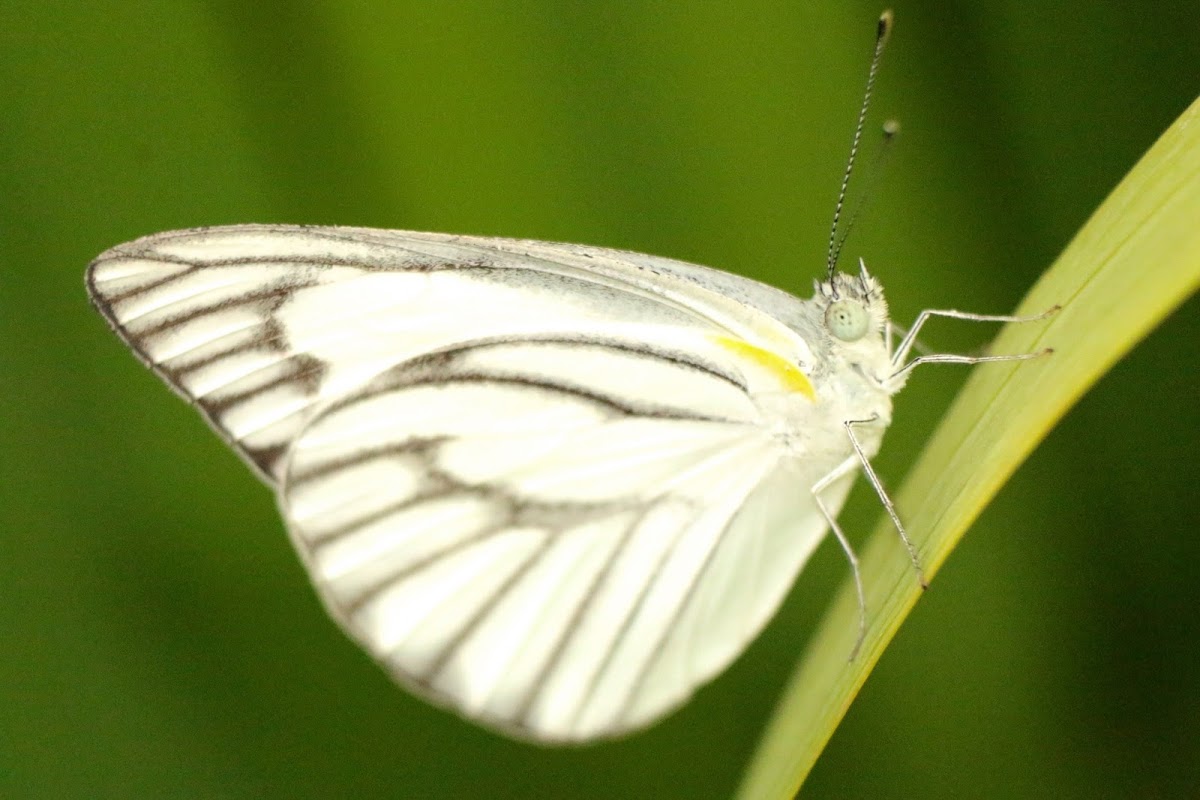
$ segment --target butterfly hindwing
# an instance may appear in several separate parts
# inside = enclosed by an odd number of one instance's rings
[[[819,531],[765,525],[806,518],[804,500],[780,504],[767,516],[757,487],[788,473],[782,448],[758,423],[758,411],[742,388],[714,370],[616,341],[483,342],[413,360],[387,371],[356,392],[318,413],[294,441],[280,498],[294,540],[329,610],[342,626],[400,680],[472,717],[537,740],[564,741],[615,735],[658,718],[731,660],[761,627],[818,538]],[[692,391],[707,397],[703,411],[695,409]],[[688,389],[672,401],[664,386]]]

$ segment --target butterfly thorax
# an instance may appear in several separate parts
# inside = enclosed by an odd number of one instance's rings
[[[887,304],[880,285],[863,267],[859,276],[836,274],[831,281],[817,283],[813,298],[803,304],[802,316],[792,328],[804,338],[811,354],[811,363],[798,365],[812,383],[813,395],[810,404],[788,403],[781,435],[795,453],[809,457],[828,449],[830,456],[850,452],[846,437],[813,436],[811,431],[838,431],[848,422],[857,422],[856,431],[869,455],[877,450],[892,413],[891,395],[897,388],[890,379],[893,369],[885,338],[887,322]]]

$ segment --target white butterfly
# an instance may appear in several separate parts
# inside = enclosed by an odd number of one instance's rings
[[[529,241],[350,228],[250,225],[165,232],[112,248],[91,264],[87,282],[93,302],[141,359],[192,404],[275,491],[293,541],[332,617],[400,682],[481,722],[537,741],[564,742],[612,736],[646,725],[677,706],[739,654],[762,628],[830,525],[850,552],[834,522],[855,474],[876,453],[891,416],[891,399],[914,364],[930,360],[977,361],[957,356],[906,357],[926,313],[893,351],[883,293],[874,277],[837,274],[806,301],[746,278],[678,261],[602,248]]]
[[[589,246],[356,228],[247,225],[164,232],[113,248],[90,264],[87,281],[92,301],[140,358],[199,411],[275,492],[291,538],[332,618],[400,683],[487,726],[545,743],[578,742],[615,736],[649,724],[676,707],[735,658],[763,627],[826,532],[832,529],[858,571],[853,553],[835,520],[857,471],[864,469],[900,528],[890,502],[869,466],[892,416],[891,400],[915,364],[1006,359],[937,355],[907,360],[918,330],[931,315],[1008,320],[946,311],[924,312],[895,348],[882,289],[863,266],[858,276],[830,273],[810,301],[735,275],[664,258]]]

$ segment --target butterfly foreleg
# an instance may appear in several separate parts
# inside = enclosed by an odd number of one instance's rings
[[[1045,319],[1058,311],[1060,307],[1056,306],[1038,315],[1026,316],[977,314],[947,309],[928,309],[921,312],[891,355],[893,368],[899,368],[891,375],[892,379],[903,377],[920,363],[948,363],[973,364],[996,361],[1013,361],[1030,359],[1046,354],[1049,350],[1009,355],[969,356],[942,354],[925,354],[906,362],[910,352],[917,343],[917,335],[926,322],[935,317],[959,319],[980,322],[1022,323],[1039,321]]]
[[[893,346],[896,339],[903,340],[907,338],[909,334],[909,330],[889,319],[886,326],[886,351],[890,354],[894,352]],[[914,350],[923,355],[931,353],[932,349],[922,341],[914,337],[909,345],[910,349]]]

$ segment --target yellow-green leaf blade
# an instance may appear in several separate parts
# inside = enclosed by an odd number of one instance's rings
[[[1054,354],[1031,362],[977,368],[895,497],[919,549],[927,575],[932,577],[990,499],[1037,444],[1083,393],[1163,318],[1200,287],[1200,104],[1198,100],[1176,121],[1102,205],[1022,303],[1019,313],[1034,314],[1059,304],[1061,310],[1047,322],[1008,326],[996,341],[994,352],[1030,352],[1052,346]],[[857,607],[851,583],[844,584],[794,673],[745,776],[738,797],[748,799],[793,797],[868,675],[922,592],[889,520],[879,523],[861,557],[871,625],[857,660],[847,662],[857,631]]]

